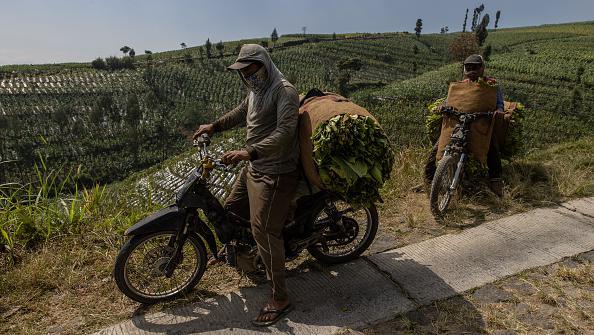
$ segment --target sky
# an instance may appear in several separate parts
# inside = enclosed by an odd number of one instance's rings
[[[307,27],[307,33],[321,33],[413,31],[417,18],[423,18],[423,33],[436,33],[444,26],[448,26],[451,32],[461,30],[466,8],[472,10],[483,2],[494,23],[495,11],[501,10],[500,28],[594,20],[594,0],[490,0],[484,1],[446,0],[364,0],[235,0],[119,0],[0,0],[0,65],[72,62],[88,62],[95,58],[121,54],[119,48],[126,44],[141,54],[147,49],[154,52],[178,49],[182,41],[189,46],[202,45],[208,37],[212,41],[265,37],[276,27],[279,35],[300,32],[303,26]]]

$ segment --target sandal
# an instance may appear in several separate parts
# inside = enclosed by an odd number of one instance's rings
[[[272,320],[264,321],[257,321],[257,318],[252,321],[252,325],[260,327],[266,327],[274,324],[286,315],[293,310],[294,307],[290,302],[286,307],[281,310],[277,309],[271,308],[267,305],[260,310],[260,314],[257,316],[260,317],[266,314],[277,314]]]

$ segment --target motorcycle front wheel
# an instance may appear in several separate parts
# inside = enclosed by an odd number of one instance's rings
[[[330,206],[326,206],[319,212],[313,226],[325,226],[323,231],[321,240],[307,249],[312,256],[323,263],[332,264],[344,263],[352,260],[360,256],[372,243],[376,235],[379,224],[378,212],[376,206],[354,208],[344,201],[334,201]],[[339,217],[337,220],[335,216]]]
[[[440,161],[431,184],[430,199],[430,205],[432,214],[438,219],[442,217],[450,204],[456,193],[457,185],[454,185],[454,189],[451,188],[457,168],[458,158],[450,155],[445,155]]]
[[[135,236],[126,242],[118,254],[114,268],[114,279],[119,289],[128,297],[140,303],[152,304],[176,297],[188,292],[198,283],[205,271],[207,262],[207,252],[203,241],[197,236],[193,234],[189,235],[184,244],[176,266],[171,276],[166,276],[165,268],[174,255],[174,243],[177,233],[173,231],[165,231],[146,235]]]

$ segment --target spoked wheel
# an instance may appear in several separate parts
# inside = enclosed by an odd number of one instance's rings
[[[319,214],[314,223],[314,227],[318,226],[326,226],[322,233],[322,238],[320,242],[308,248],[309,253],[318,260],[325,263],[334,264],[347,262],[356,258],[362,254],[371,244],[376,235],[379,223],[377,210],[375,206],[354,208],[345,202],[341,201],[334,201],[331,206],[326,206]]]
[[[114,271],[114,278],[120,290],[128,297],[138,302],[150,304],[178,296],[192,289],[201,278],[206,268],[207,254],[204,244],[200,238],[194,235],[189,235],[183,246],[181,254],[177,261],[177,265],[171,276],[167,276],[165,269],[167,264],[171,261],[174,253],[175,232],[161,232],[153,234],[133,237],[121,249],[116,260]]]
[[[432,182],[430,196],[430,203],[432,214],[437,218],[441,218],[447,209],[455,195],[457,188],[456,184],[452,190],[452,183],[453,183],[458,161],[458,157],[449,155],[445,155],[439,163]]]

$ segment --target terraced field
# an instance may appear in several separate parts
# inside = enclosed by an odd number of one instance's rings
[[[2,71],[13,67],[0,67],[0,139],[0,156],[5,163],[0,179],[4,181],[27,180],[31,177],[33,165],[42,157],[50,168],[64,167],[75,169],[82,166],[80,180],[87,185],[97,181],[105,183],[121,179],[134,172],[155,164],[187,147],[186,135],[200,123],[209,121],[235,106],[246,92],[236,74],[228,72],[225,67],[234,60],[234,56],[210,59],[195,57],[190,64],[174,59],[168,60],[161,55],[158,62],[148,63],[139,62],[137,69],[111,72],[65,66],[61,73],[55,65],[33,69],[25,66],[23,71]],[[443,64],[443,58],[407,34],[387,34],[361,39],[338,39],[283,48],[273,52],[273,59],[290,80],[304,93],[314,86],[324,90],[336,90],[337,63],[343,59],[360,58],[364,67],[353,75],[352,83],[364,87],[369,84],[377,86],[412,77]]]

